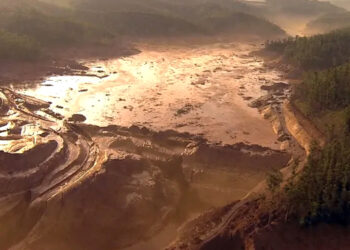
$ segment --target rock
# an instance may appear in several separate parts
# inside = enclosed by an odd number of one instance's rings
[[[252,99],[252,97],[248,96],[243,97],[243,99],[247,101],[248,101]]]
[[[273,116],[273,112],[271,107],[269,105],[268,107],[261,111],[262,115],[263,115],[264,119],[269,119]]]
[[[261,89],[267,91],[280,92],[288,88],[289,86],[289,84],[281,82],[276,82],[278,83],[275,83],[271,85],[265,85],[261,86]]]
[[[269,102],[273,101],[273,96],[269,94],[269,95],[264,96],[257,99],[253,101],[249,104],[249,107],[256,108],[260,108],[269,104]]]
[[[194,106],[190,104],[186,104],[185,106],[178,110],[177,111],[175,115],[175,116],[179,116],[187,114],[192,110],[194,109]]]
[[[129,111],[133,111],[134,107],[130,105],[129,106],[125,106],[122,108],[129,110]]]
[[[88,70],[89,68],[77,62],[73,61],[74,62],[70,62],[69,65],[67,65],[70,69],[79,70]]]
[[[283,141],[280,146],[280,149],[283,151],[289,150],[287,149],[290,148],[290,141],[288,140],[284,141]]]
[[[110,75],[105,74],[107,75],[99,76],[100,79],[106,78]]]
[[[205,78],[202,78],[198,80],[195,82],[190,83],[193,85],[205,85],[207,81]]]
[[[72,122],[83,122],[87,119],[86,118],[84,115],[80,114],[73,114],[72,117],[71,116],[68,120]]]
[[[290,140],[290,136],[288,134],[284,133],[283,133],[280,135],[279,136],[277,140],[281,142],[287,141]]]

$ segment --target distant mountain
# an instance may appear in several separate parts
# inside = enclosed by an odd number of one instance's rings
[[[292,0],[294,1],[288,0],[266,0],[266,2],[270,9],[273,9],[286,13],[304,15],[318,15],[322,14],[339,12],[343,11],[343,9],[332,4],[333,3],[323,1],[313,0]]]
[[[128,35],[164,35],[168,36],[186,34],[196,34],[211,35],[214,33],[226,33],[229,35],[238,35],[253,34],[257,36],[280,36],[285,34],[284,31],[268,21],[263,19],[256,9],[239,1],[219,0],[194,0],[190,1],[180,0],[176,1],[162,0],[98,0],[72,0],[71,5],[79,14],[87,20],[94,19],[119,34]]]
[[[306,27],[306,32],[309,34],[325,33],[330,31],[347,27],[350,27],[350,12],[343,12],[345,13],[330,14],[322,16],[308,23]]]
[[[76,18],[69,10],[35,0],[0,0],[0,29],[19,35],[24,35],[29,37],[44,45],[54,45],[78,43],[85,41],[94,41],[98,40],[102,37],[107,37],[111,35],[104,30],[82,21]]]
[[[348,0],[330,0],[330,2],[340,7],[342,7],[348,10],[350,10],[350,1]]]
[[[190,1],[180,0],[176,1],[164,0],[65,0],[61,1],[53,0],[0,0],[0,59],[20,59],[24,58],[29,59],[38,57],[42,49],[65,46],[80,46],[84,44],[99,43],[104,44],[114,38],[123,36],[136,39],[167,37],[167,38],[198,35],[203,36],[211,36],[222,35],[234,37],[258,37],[263,38],[284,36],[285,32],[277,26],[258,15],[256,9],[241,2],[225,0],[196,0]]]

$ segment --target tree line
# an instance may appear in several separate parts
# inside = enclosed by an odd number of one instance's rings
[[[268,51],[273,51],[281,54],[286,62],[294,65],[304,70],[308,70],[325,69],[331,67],[338,66],[349,62],[350,54],[350,28],[345,28],[325,34],[308,37],[303,37],[297,36],[293,38],[290,37],[285,39],[273,41],[267,41],[265,48]]]

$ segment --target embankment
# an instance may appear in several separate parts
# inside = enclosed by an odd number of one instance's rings
[[[285,119],[287,128],[291,134],[297,141],[305,150],[309,155],[310,149],[313,143],[317,143],[322,147],[326,142],[325,136],[317,129],[313,123],[309,120],[288,100],[283,106],[283,112]]]

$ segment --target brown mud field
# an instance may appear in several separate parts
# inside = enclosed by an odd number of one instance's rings
[[[212,208],[220,207],[246,196],[266,175],[273,168],[283,168],[289,161],[293,152],[297,146],[284,127],[280,106],[289,94],[289,88],[280,72],[265,68],[262,60],[250,54],[260,46],[234,43],[217,43],[188,47],[138,45],[141,53],[127,57],[102,60],[85,60],[80,63],[89,68],[84,75],[50,76],[39,84],[16,86],[14,91],[7,88],[0,89],[0,141],[2,165],[0,169],[0,222],[4,227],[0,231],[0,249],[75,249],[118,249],[143,250],[164,248],[176,238],[178,229],[187,221]]]

